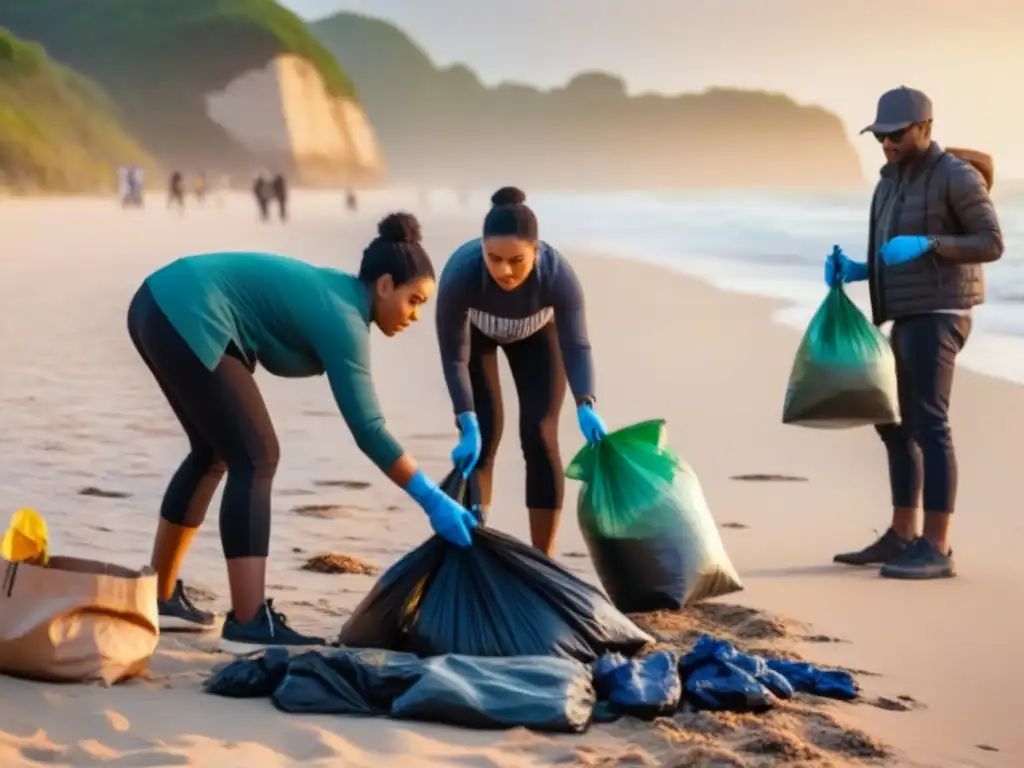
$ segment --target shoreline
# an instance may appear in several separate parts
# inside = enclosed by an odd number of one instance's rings
[[[800,334],[771,320],[779,301],[721,290],[670,269],[561,245],[586,287],[602,417],[612,428],[654,417],[668,419],[670,444],[694,467],[746,590],[723,601],[750,607],[733,614],[717,600],[685,618],[657,616],[663,634],[689,638],[693,620],[757,646],[776,644],[815,663],[859,669],[867,703],[780,710],[777,717],[678,717],[655,726],[625,723],[566,740],[517,731],[495,734],[376,720],[285,716],[263,702],[226,701],[197,691],[215,657],[202,639],[163,637],[150,679],[113,688],[39,685],[0,677],[0,752],[6,765],[47,753],[58,764],[85,765],[107,756],[128,765],[185,756],[199,763],[378,765],[401,754],[408,765],[652,765],[711,748],[743,757],[750,766],[786,764],[737,749],[762,737],[771,748],[817,749],[851,730],[830,721],[847,722],[894,746],[893,766],[1012,766],[1024,761],[1024,743],[1009,707],[995,707],[1015,693],[1012,665],[1024,643],[1013,609],[1024,573],[1013,543],[1024,528],[1004,500],[1015,498],[1012,442],[999,450],[999,440],[1024,431],[1024,388],[968,371],[959,375],[952,413],[961,459],[962,517],[953,523],[961,579],[932,584],[896,584],[829,564],[834,550],[864,543],[885,519],[888,495],[882,446],[870,430],[830,433],[782,426],[780,417],[784,388]],[[64,208],[61,227],[40,228],[59,206],[6,222],[23,251],[0,269],[0,297],[18,334],[0,336],[7,359],[17,363],[0,404],[14,424],[0,441],[10,459],[0,477],[14,508],[30,505],[45,514],[58,549],[137,566],[146,559],[163,485],[183,451],[183,438],[122,331],[127,298],[149,270],[183,253],[230,248],[268,250],[352,270],[376,223],[376,202],[351,218],[299,218],[286,227],[258,225],[233,205],[216,214],[168,218],[162,209],[124,215],[118,208]],[[268,586],[298,628],[335,634],[374,578],[312,574],[299,570],[306,557],[329,548],[386,567],[428,535],[426,520],[357,453],[322,380],[287,381],[258,376],[282,444],[283,460],[275,485],[275,522]],[[428,307],[424,321],[392,343],[374,334],[373,365],[382,407],[396,435],[432,476],[444,474],[454,435]],[[514,429],[507,429],[496,462],[494,526],[523,539],[527,530],[522,504],[523,469]],[[224,609],[227,591],[213,508],[182,574],[193,586],[207,590],[203,605]],[[477,225],[475,218],[423,215],[425,244],[439,264]],[[589,580],[595,579],[574,518],[576,484],[569,481],[557,558]],[[581,442],[571,407],[561,412],[562,457],[566,462]],[[745,482],[733,477],[753,473],[794,475],[805,482]],[[84,498],[78,492],[86,485],[128,492],[127,499]],[[809,750],[805,765],[846,765],[841,751],[820,756]],[[372,484],[367,490],[347,491],[329,485],[340,477]],[[516,409],[510,375],[502,363],[506,409]],[[907,712],[879,708],[882,699],[906,705]],[[408,390],[409,371],[419,371],[417,389]]]

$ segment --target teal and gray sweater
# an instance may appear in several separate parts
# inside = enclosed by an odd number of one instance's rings
[[[278,255],[228,252],[192,256],[179,259],[154,273],[145,281],[164,314],[207,369],[214,370],[232,342],[254,367],[257,363],[276,376],[300,378],[326,373],[336,402],[359,447],[382,471],[390,467],[404,452],[387,428],[375,393],[370,372],[371,301],[367,287],[353,275]]]

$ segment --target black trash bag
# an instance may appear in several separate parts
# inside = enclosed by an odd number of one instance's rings
[[[413,654],[374,649],[344,649],[330,652],[321,652],[326,665],[355,689],[374,710],[382,714],[388,713],[395,698],[403,693],[422,676],[424,662]]]
[[[270,697],[288,672],[289,652],[283,648],[270,648],[261,652],[234,660],[216,672],[204,682],[204,689],[209,693],[226,697],[239,698],[251,698]]]
[[[374,708],[355,687],[329,666],[321,654],[314,652],[308,652],[297,657],[290,662],[287,673],[272,695],[272,701],[275,707],[286,712],[300,714],[336,714],[370,716],[384,714]]]
[[[582,733],[590,726],[596,699],[590,669],[577,661],[554,657],[478,658],[455,655],[447,655],[424,661],[423,676],[393,703],[391,714],[392,718],[442,723],[480,729],[523,727],[533,730],[562,733]]]
[[[639,719],[652,720],[658,717],[671,715],[678,709],[682,694],[682,685],[675,656],[667,651],[658,651],[640,658],[628,659],[619,654],[605,654],[592,665],[595,689],[599,700],[607,705],[600,714],[601,721],[605,722],[617,716],[628,715]]]
[[[653,639],[612,605],[606,596],[531,546],[505,534],[480,526],[473,533],[473,547],[459,548],[436,535],[388,569],[341,629],[339,643],[344,646],[402,651],[425,657],[453,654],[493,657],[530,656],[559,656],[589,663],[608,651],[633,655]],[[442,484],[446,492],[473,510],[478,510],[478,490],[472,477],[468,483],[455,471]]]
[[[422,675],[422,661],[413,655],[372,649],[346,649],[331,652],[321,651],[308,652],[293,658],[282,681],[273,693],[273,704],[283,711],[296,713],[387,715],[393,701]]]

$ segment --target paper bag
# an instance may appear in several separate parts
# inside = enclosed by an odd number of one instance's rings
[[[58,682],[101,681],[109,685],[135,676],[144,671],[156,648],[159,636],[156,575],[149,567],[140,572],[119,566],[95,561],[58,556],[50,558],[46,567],[0,559],[0,672],[26,678]]]

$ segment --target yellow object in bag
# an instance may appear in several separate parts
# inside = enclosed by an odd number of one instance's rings
[[[27,562],[45,566],[49,560],[48,549],[48,533],[45,521],[39,513],[27,508],[16,511],[0,545],[0,557],[12,562]]]

